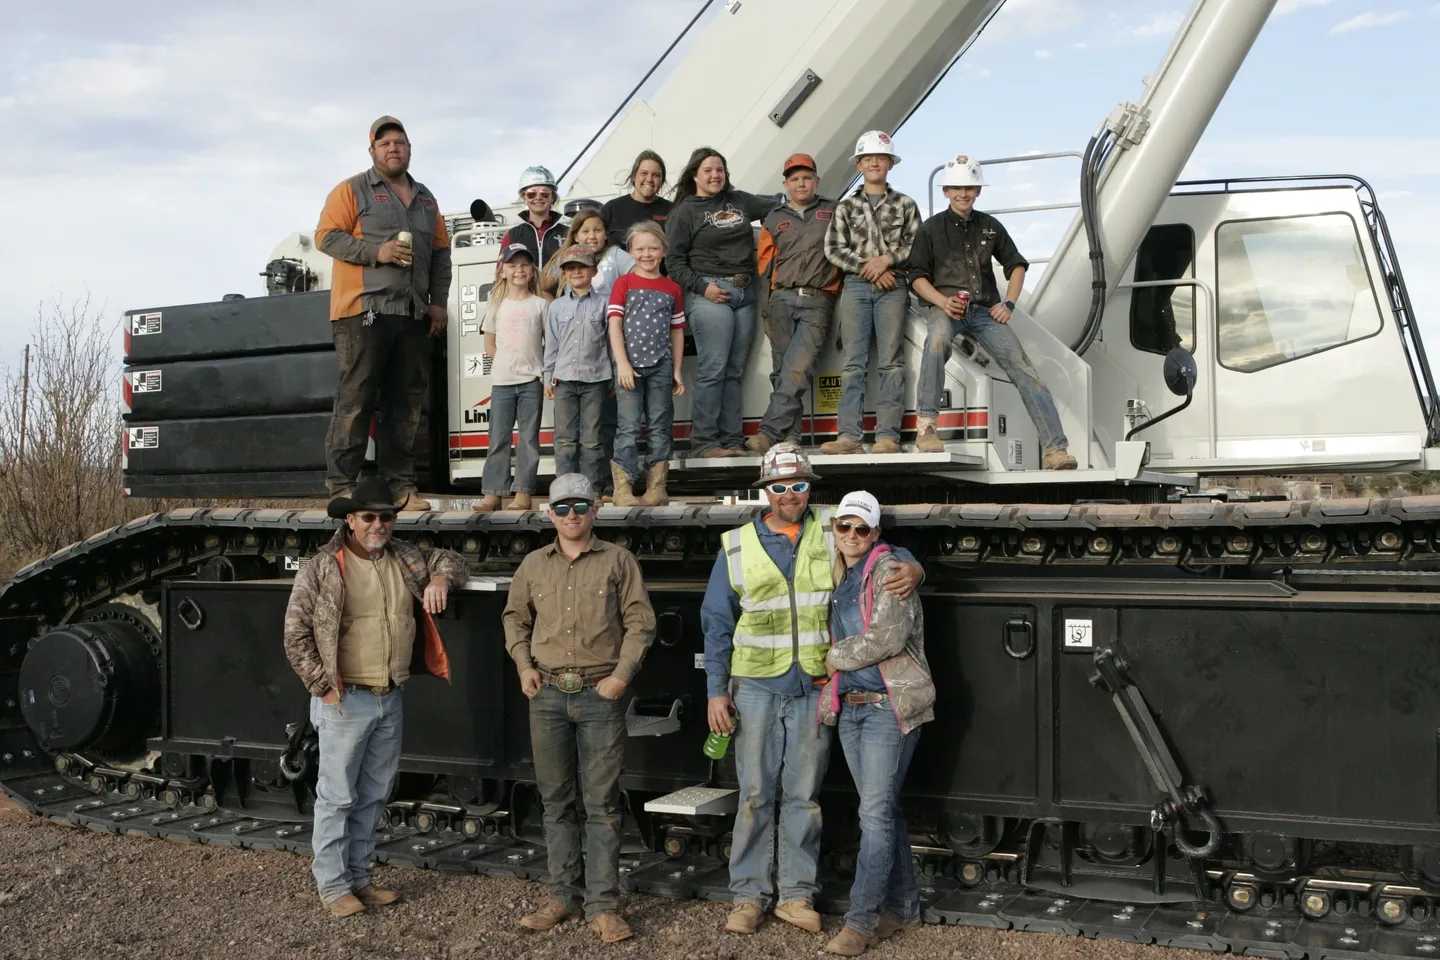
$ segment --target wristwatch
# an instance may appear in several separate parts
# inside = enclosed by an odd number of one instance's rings
[[[1015,308],[1015,303],[1011,300],[1007,299],[1003,301],[1004,307],[1008,310],[1013,312]]]

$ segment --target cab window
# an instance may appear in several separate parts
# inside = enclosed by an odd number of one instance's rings
[[[1191,286],[1162,286],[1131,289],[1130,334],[1132,345],[1138,349],[1163,355],[1178,345],[1194,351],[1195,288]],[[1187,224],[1156,225],[1150,229],[1136,254],[1134,282],[1166,281],[1193,278],[1194,250],[1194,233]]]

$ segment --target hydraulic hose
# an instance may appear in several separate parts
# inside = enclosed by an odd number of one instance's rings
[[[1089,140],[1082,160],[1080,186],[1082,223],[1085,229],[1092,273],[1092,286],[1091,303],[1085,324],[1078,339],[1070,348],[1078,355],[1083,355],[1099,334],[1105,299],[1106,283],[1103,247],[1100,231],[1096,192],[1099,175],[1113,145],[1113,134],[1103,129]]]

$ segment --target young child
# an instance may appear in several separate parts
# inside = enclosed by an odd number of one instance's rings
[[[658,506],[667,503],[668,462],[672,449],[673,397],[684,394],[682,371],[685,317],[683,292],[677,283],[659,272],[667,247],[665,232],[651,220],[632,225],[627,232],[627,246],[636,263],[632,271],[619,277],[611,291],[608,310],[610,344],[616,372],[618,426],[611,469],[616,506],[636,505]],[[632,488],[642,475],[637,445],[642,427],[648,429],[648,447],[644,497],[637,501]]]
[[[820,446],[823,454],[854,454],[863,452],[865,390],[872,337],[876,346],[878,373],[874,454],[900,453],[900,430],[904,404],[903,345],[908,295],[905,284],[893,268],[909,256],[921,221],[915,200],[890,188],[887,174],[900,160],[887,133],[876,130],[861,134],[852,158],[864,181],[854,194],[839,203],[825,238],[825,258],[846,273],[836,312],[845,354],[837,438]]]
[[[518,447],[515,458],[514,497],[509,509],[527,510],[531,507],[539,460],[539,430],[542,402],[542,377],[544,365],[544,327],[546,300],[538,294],[535,260],[526,247],[516,243],[502,253],[501,278],[492,288],[483,324],[486,355],[492,357],[489,443],[482,478],[483,497],[474,507],[475,512],[490,512],[497,509],[510,486],[512,434],[518,424]]]
[[[609,240],[604,222],[598,210],[588,209],[576,214],[571,221],[563,249],[575,246],[588,248],[594,255],[596,272],[589,289],[607,299],[615,280],[634,266],[634,260],[625,249]],[[540,284],[542,296],[556,297],[563,289],[562,265],[552,258],[542,271]]]
[[[605,457],[601,439],[602,410],[610,388],[611,373],[606,312],[607,301],[593,285],[596,274],[594,253],[587,246],[567,246],[552,258],[563,279],[563,292],[546,307],[544,372],[545,396],[553,401],[555,476],[581,472],[600,490],[604,476]]]

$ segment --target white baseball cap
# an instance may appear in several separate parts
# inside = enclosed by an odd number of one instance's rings
[[[879,528],[881,515],[879,501],[866,490],[847,492],[834,512],[835,518],[850,516],[857,517],[873,528]]]

